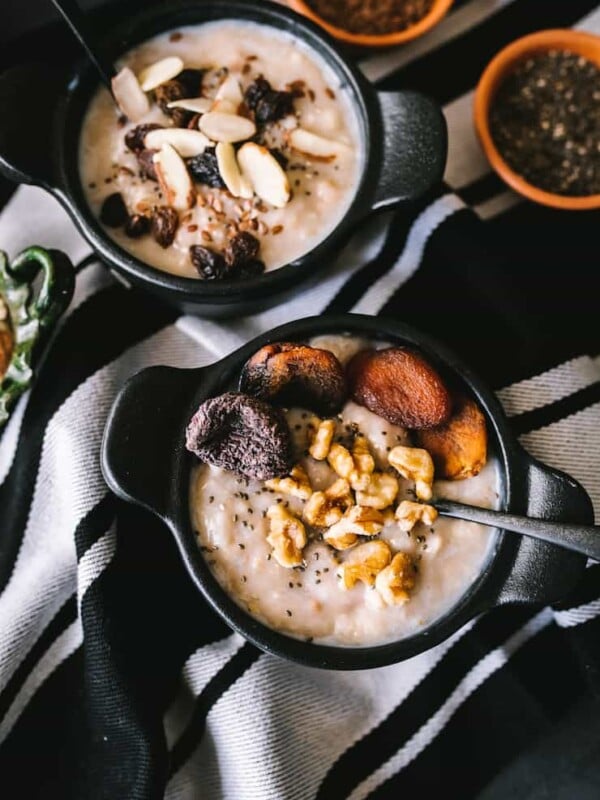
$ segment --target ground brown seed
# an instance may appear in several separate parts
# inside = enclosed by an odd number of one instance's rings
[[[354,33],[373,35],[378,35],[405,30],[418,22],[430,12],[434,0],[309,0],[309,5],[324,19],[336,26]]]

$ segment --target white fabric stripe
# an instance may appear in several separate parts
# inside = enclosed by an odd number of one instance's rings
[[[520,202],[522,202],[522,198],[517,194],[511,190],[507,190],[485,201],[474,206],[474,210],[482,220],[489,220],[513,207]]]
[[[239,634],[232,634],[226,638],[199,648],[189,656],[182,670],[182,687],[164,716],[164,726],[167,745],[169,751],[186,729],[194,710],[194,698],[198,697],[211,680],[244,645],[245,641]],[[167,787],[167,798],[170,791]]]
[[[6,426],[4,433],[0,442],[0,484],[3,484],[13,463],[19,439],[24,414],[30,394],[29,389],[19,400]]]
[[[600,34],[600,6],[584,17],[577,23],[573,27],[578,30],[582,30],[597,34]]]
[[[268,656],[261,656],[218,701],[208,714],[206,734],[193,755],[180,769],[169,785],[167,800],[197,800],[200,775],[203,800],[221,800],[224,796],[239,800],[271,800],[282,797],[291,800],[313,797],[332,764],[346,749],[371,731],[401,702],[406,698],[444,656],[475,624],[472,620],[450,639],[429,651],[402,663],[381,669],[349,673],[309,669]],[[236,764],[235,770],[223,770],[222,764]],[[256,708],[263,710],[257,717]]]
[[[501,389],[497,393],[506,413],[510,416],[527,412],[558,401],[600,380],[600,364],[595,363],[589,356],[580,356],[559,365],[549,370]]]
[[[0,688],[4,686],[39,636],[74,589],[76,582],[76,558],[73,532],[80,521],[107,492],[101,473],[98,456],[105,420],[117,390],[130,375],[145,366],[163,363],[176,363],[183,367],[199,366],[210,360],[210,356],[197,347],[190,347],[190,341],[174,326],[170,326],[130,349],[82,383],[57,411],[46,429],[33,498],[21,547],[11,576],[0,598]],[[81,409],[94,408],[94,414],[81,414]]]
[[[555,620],[558,625],[563,628],[568,628],[583,624],[599,616],[600,614],[600,599],[596,599],[586,604],[566,610],[556,611],[554,613]]]
[[[85,594],[95,580],[102,574],[114,557],[116,550],[116,528],[113,526],[85,552],[78,562],[77,567],[77,598],[79,613]]]
[[[439,47],[479,24],[502,8],[515,0],[472,0],[468,4],[457,10],[452,12],[426,35],[402,46],[364,60],[360,65],[363,72],[371,81],[381,80],[407,64],[426,54],[430,54]]]
[[[600,403],[597,403],[545,427],[521,436],[520,440],[524,447],[536,458],[572,476],[585,487],[591,498],[595,511],[596,519],[600,521],[600,487],[598,461],[600,450],[600,426],[598,422],[600,411]]]
[[[12,729],[22,712],[39,688],[66,659],[75,652],[82,642],[83,638],[80,619],[78,618],[60,634],[39,661],[24,683],[0,724],[0,744],[5,739]]]
[[[347,800],[359,800],[366,797],[384,782],[409,764],[437,737],[460,706],[492,675],[506,664],[512,655],[532,638],[552,622],[552,614],[549,609],[544,609],[513,635],[501,646],[490,652],[473,667],[439,709],[406,743],[396,754],[358,786],[349,796]]]
[[[371,314],[376,314],[392,296],[398,288],[408,281],[419,268],[428,239],[436,228],[446,219],[457,211],[465,207],[464,203],[456,195],[446,194],[436,200],[421,213],[414,222],[411,228],[403,251],[395,265],[369,288],[359,301],[354,306],[352,311],[356,313]]]

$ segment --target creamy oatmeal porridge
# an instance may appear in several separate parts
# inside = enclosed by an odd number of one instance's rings
[[[243,278],[293,262],[328,236],[344,215],[355,195],[362,158],[358,121],[347,94],[334,73],[316,53],[290,35],[257,24],[225,21],[189,27],[151,39],[125,56],[113,88],[124,115],[116,107],[108,91],[101,89],[91,102],[82,129],[79,158],[81,179],[89,204],[116,243],[143,261],[177,275],[211,280]]]
[[[269,345],[266,359],[259,350],[242,373],[242,394],[227,394],[203,405],[188,429],[188,448],[197,451],[199,440],[204,440],[203,461],[193,468],[190,491],[191,519],[202,553],[218,581],[235,601],[260,621],[291,636],[333,645],[366,646],[396,640],[419,631],[454,606],[480,573],[489,553],[492,533],[484,526],[438,517],[428,501],[433,495],[489,507],[498,505],[499,478],[494,460],[486,458],[485,420],[472,400],[454,401],[450,415],[443,408],[443,396],[424,413],[439,413],[447,419],[441,426],[410,430],[368,409],[361,393],[361,380],[374,387],[373,359],[370,342],[348,337],[322,337],[311,342],[319,351],[293,345]],[[215,438],[227,415],[235,414],[232,403],[243,409],[246,440],[265,423],[260,413],[270,413],[265,396],[284,405],[258,432],[258,448],[252,456],[251,450],[215,453]],[[291,443],[287,465],[277,461],[286,448],[274,453],[270,469],[281,477],[262,479],[263,462],[252,475],[239,473],[245,462],[257,465],[281,434],[285,425]],[[284,356],[296,376],[303,358],[314,392],[296,382],[291,391],[307,407],[285,407]],[[400,349],[378,345],[376,352],[386,359],[386,381],[399,369],[421,369],[423,362],[400,363]],[[430,455],[422,446],[421,436],[426,436],[441,476],[459,474],[452,459],[460,435],[462,480],[434,479]],[[325,375],[331,367],[321,350],[346,371],[348,387],[344,398],[334,375]],[[324,376],[337,413],[333,413],[321,392]],[[434,370],[428,376],[431,397],[436,393]],[[209,418],[212,431],[197,434]],[[239,447],[239,427],[230,438]],[[412,413],[405,402],[399,413]],[[383,413],[394,418],[390,405]],[[410,424],[421,425],[425,416]]]

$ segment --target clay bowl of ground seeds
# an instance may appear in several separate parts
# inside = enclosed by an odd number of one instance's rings
[[[357,47],[380,48],[398,45],[419,37],[436,25],[448,12],[454,0],[307,0],[289,0],[290,7],[319,25],[340,42]]]
[[[546,30],[517,40],[500,52],[490,63],[482,75],[476,91],[474,107],[475,126],[484,151],[492,167],[509,186],[528,199],[547,206],[568,210],[587,210],[600,208],[600,37],[588,33],[570,30]]]

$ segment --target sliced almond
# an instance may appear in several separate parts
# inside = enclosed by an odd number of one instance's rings
[[[224,113],[233,114],[237,114],[240,106],[243,100],[243,94],[239,82],[235,77],[230,75],[225,80],[219,88],[215,96],[215,101],[212,110]]]
[[[202,153],[211,143],[203,133],[192,129],[180,128],[166,128],[149,131],[144,140],[146,149],[159,150],[164,144],[168,144],[175,148],[182,158],[189,158]]]
[[[302,128],[296,128],[289,134],[289,143],[295,150],[305,155],[315,159],[329,161],[334,159],[342,152],[346,149],[346,145],[327,139]]]
[[[196,98],[186,98],[170,102],[166,105],[169,109],[174,108],[181,108],[194,113],[203,114],[210,110],[213,104],[213,102],[208,98],[198,97]]]
[[[149,102],[147,97],[142,90],[136,76],[130,68],[125,67],[113,78],[111,84],[114,97],[122,113],[132,122],[137,122],[149,112],[150,108]]]
[[[186,210],[194,206],[196,201],[196,193],[185,163],[177,151],[172,145],[165,143],[153,158],[158,179],[167,204],[178,210]]]
[[[246,140],[252,137],[256,132],[256,128],[253,122],[246,118],[234,114],[217,111],[210,111],[201,117],[199,125],[200,129],[209,139],[219,142],[227,142],[232,143]]]
[[[229,192],[235,197],[239,197],[250,200],[253,196],[253,191],[247,179],[242,175],[237,162],[235,151],[232,144],[222,142],[216,145],[216,156],[220,174]]]
[[[243,175],[250,183],[255,193],[263,200],[278,208],[282,208],[289,202],[291,194],[289,182],[285,172],[277,161],[271,154],[268,149],[255,143],[249,142],[241,147],[237,155],[238,162],[242,170]]]
[[[138,77],[139,82],[143,91],[148,92],[153,90],[164,83],[176,77],[184,68],[184,63],[181,58],[175,56],[171,56],[154,63],[141,71]]]

